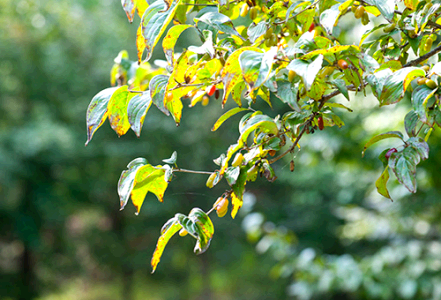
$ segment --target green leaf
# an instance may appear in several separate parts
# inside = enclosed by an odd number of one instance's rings
[[[336,86],[339,91],[343,94],[348,101],[350,101],[348,90],[346,86],[346,84],[344,80],[339,78],[337,78],[332,80],[331,79],[330,83]]]
[[[367,80],[371,87],[374,94],[377,98],[378,99],[380,99],[380,97],[383,87],[387,80],[393,73],[390,69],[386,69],[367,76]]]
[[[366,143],[362,152],[363,157],[366,150],[366,149],[375,143],[381,140],[391,138],[398,138],[402,140],[404,143],[404,137],[402,133],[398,131],[391,131],[377,135],[372,138]]]
[[[86,115],[87,133],[87,140],[85,144],[87,146],[96,130],[102,125],[107,117],[108,113],[108,108],[107,110],[108,103],[110,99],[114,92],[119,88],[114,87],[112,88],[108,88],[100,92],[94,96],[89,105],[87,111]]]
[[[270,182],[274,182],[277,178],[273,169],[270,164],[269,164],[267,160],[264,160],[262,164],[263,172],[263,176]]]
[[[272,47],[269,51],[265,52],[248,50],[241,53],[239,57],[239,64],[242,71],[243,78],[248,84],[250,88],[249,90],[251,91],[259,87],[268,79],[272,69],[274,58],[277,52],[277,47]]]
[[[197,243],[193,251],[197,254],[201,254],[205,252],[208,248],[210,244],[212,237],[214,233],[214,227],[210,218],[205,212],[198,208],[193,208],[190,212],[188,216],[194,223],[196,228],[197,238]]]
[[[143,16],[141,21],[142,27],[142,34],[145,38],[146,50],[146,61],[150,60],[154,48],[161,37],[162,34],[165,30],[172,19],[179,3],[180,3],[180,0],[173,1],[167,10],[168,5],[161,0],[157,0],[148,7]]]
[[[149,164],[147,164],[138,169],[134,181],[134,185],[131,194],[132,201],[137,211],[136,215],[139,214],[140,209],[148,192],[155,194],[160,202],[163,202],[163,197],[168,184],[164,179],[165,171],[160,164],[155,167]]]
[[[365,53],[360,53],[359,55],[360,61],[366,70],[367,73],[373,73],[379,68],[379,64],[378,63],[374,58],[369,55]]]
[[[239,62],[239,57],[243,52],[248,50],[255,51],[264,53],[262,52],[264,51],[256,47],[242,47],[231,54],[226,61],[221,75],[224,87],[224,91],[223,96],[222,105],[225,105],[226,102],[230,93],[236,85],[243,80],[242,74]]]
[[[176,164],[177,158],[177,153],[178,152],[174,151],[171,156],[170,158],[162,160],[164,162],[168,164],[172,164],[170,165]]]
[[[345,12],[351,4],[352,4],[353,0],[349,0],[342,3],[338,3],[334,5],[329,9],[326,10],[321,13],[320,18],[320,23],[327,32],[327,33],[331,35],[334,27],[337,25],[339,17]]]
[[[234,185],[236,182],[239,176],[240,172],[240,167],[238,166],[234,167],[229,167],[225,170],[224,175],[225,178],[230,186]]]
[[[404,94],[404,83],[407,77],[422,76],[426,74],[420,75],[425,72],[419,68],[413,67],[408,67],[399,70],[389,76],[383,86],[381,94],[379,99],[380,101],[380,106],[392,104],[399,102],[403,98]]]
[[[417,188],[416,177],[416,164],[415,160],[416,156],[416,150],[409,147],[400,152],[393,153],[390,157],[388,166],[392,169],[398,180],[402,184],[407,188],[410,192],[415,193]]]
[[[298,104],[297,100],[299,85],[298,83],[294,84],[286,80],[278,80],[277,83],[277,92],[275,95],[285,103],[289,105],[292,109],[298,112],[302,111],[301,110]]]
[[[417,137],[412,137],[408,139],[407,142],[412,148],[416,150],[419,155],[421,160],[426,160],[429,156],[429,147],[427,143],[424,139]],[[416,163],[419,163],[419,159],[418,162]]]
[[[304,83],[307,90],[310,89],[315,79],[317,74],[322,67],[323,59],[323,54],[319,54],[315,60],[310,63],[306,61],[300,59],[296,59],[292,61],[287,67],[287,69],[295,72],[302,77]]]
[[[216,121],[211,130],[211,131],[215,131],[228,119],[234,115],[240,112],[249,110],[250,109],[237,107],[226,112]]]
[[[419,120],[418,114],[414,111],[413,110],[406,114],[404,121],[405,129],[409,137],[413,137],[416,136],[416,132],[415,130]]]
[[[192,25],[186,24],[180,24],[174,26],[170,28],[163,40],[162,45],[165,55],[166,58],[170,65],[173,66],[175,61],[174,58],[174,48],[177,41],[182,32],[186,30],[188,28],[192,27]]]
[[[350,108],[344,105],[339,103],[334,103],[328,102],[323,106],[328,107],[332,107],[345,109],[350,112],[352,112],[354,111]]]
[[[168,116],[170,115],[169,111],[165,108],[164,104],[165,92],[166,88],[169,78],[169,76],[165,75],[155,75],[151,80],[149,84],[150,95],[153,103],[159,110]]]
[[[277,125],[272,118],[266,115],[259,114],[253,116],[247,120],[243,126],[239,128],[240,134],[241,134],[239,140],[245,143],[250,133],[258,128],[262,132],[277,135],[278,131]]]
[[[236,30],[233,25],[232,21],[226,16],[220,13],[213,11],[209,11],[201,16],[201,17],[195,19],[196,22],[202,22],[204,23],[212,26],[218,30],[223,32],[227,34],[238,36],[241,40],[245,41],[245,40]]]
[[[433,89],[431,89],[425,85],[422,85],[415,88],[412,94],[412,103],[414,110],[418,115],[419,119],[424,123],[427,122],[426,109],[428,99],[429,99],[434,95],[437,90],[437,89],[431,90]]]
[[[140,93],[134,96],[129,102],[127,107],[128,121],[132,129],[139,138],[145,117],[152,103],[150,93],[149,91],[145,91],[147,92]]]
[[[248,39],[253,43],[260,37],[265,34],[268,28],[268,26],[267,22],[263,21],[262,21],[257,24],[251,23],[251,25],[249,26],[247,31]]]
[[[134,0],[123,0],[121,1],[124,11],[125,11],[129,21],[131,24],[133,21],[134,16],[136,9],[136,4]]]
[[[387,183],[389,179],[389,177],[388,166],[386,166],[380,177],[376,180],[375,185],[377,189],[378,193],[387,198],[392,199],[387,188]]]
[[[136,158],[129,163],[127,167],[129,169],[123,171],[118,182],[118,194],[120,198],[120,210],[123,210],[127,203],[134,185],[134,180],[137,172],[139,168],[147,164],[147,160],[144,158]]]
[[[366,2],[372,5],[376,6],[383,16],[383,17],[389,21],[392,21],[394,15],[395,5],[395,0],[366,0]]]
[[[165,247],[172,236],[182,228],[182,227],[178,222],[178,220],[174,217],[166,222],[162,228],[161,233],[161,235],[158,240],[151,262],[152,269],[152,273],[154,273],[159,262]]]

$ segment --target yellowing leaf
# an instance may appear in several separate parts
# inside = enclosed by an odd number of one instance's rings
[[[375,183],[378,193],[382,195],[387,198],[392,199],[387,188],[387,184],[389,177],[388,166],[386,166],[380,177],[379,177]]]
[[[136,8],[136,4],[134,0],[122,0],[122,4],[123,8],[126,13],[127,16],[130,23],[132,23]]]
[[[117,89],[113,94],[109,101],[108,106],[108,115],[110,124],[113,130],[120,136],[124,135],[128,130],[130,128],[130,124],[128,120],[127,112],[127,108],[128,100],[134,96],[135,94],[128,92],[128,86],[126,85]]]
[[[186,30],[187,28],[192,27],[192,25],[184,24],[180,24],[170,28],[163,40],[162,45],[166,58],[169,63],[169,64],[173,66],[175,62],[174,57],[174,48],[177,41],[182,32]]]
[[[161,235],[158,240],[151,262],[152,269],[152,273],[154,273],[159,262],[165,247],[172,236],[182,228],[182,227],[178,222],[176,218],[172,218],[164,225],[162,230],[161,231]]]
[[[133,188],[131,194],[132,201],[134,205],[137,210],[138,215],[141,207],[148,192],[155,194],[160,202],[162,202],[165,191],[168,185],[164,178],[165,172],[161,165],[154,167],[149,164],[138,169],[135,177],[134,182]]]
[[[231,212],[231,217],[234,219],[238,211],[242,206],[243,204],[243,200],[242,198],[238,198],[234,192],[231,195],[232,200],[231,201],[233,208]]]
[[[225,113],[216,121],[211,130],[212,131],[216,131],[227,119],[236,114],[240,112],[248,110],[247,108],[241,108],[237,107],[230,110]]]
[[[221,74],[224,86],[224,93],[222,103],[223,106],[226,102],[230,93],[237,83],[243,81],[242,74],[239,62],[239,57],[243,52],[248,50],[263,53],[262,49],[255,47],[242,47],[231,54],[226,61],[223,69]]]
[[[145,39],[142,34],[142,26],[141,23],[137,30],[136,39],[137,54],[138,60],[138,64],[141,64],[142,58],[142,56],[146,47]]]

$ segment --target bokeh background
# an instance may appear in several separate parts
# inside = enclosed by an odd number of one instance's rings
[[[373,96],[355,97],[348,103],[342,97],[335,100],[352,107],[354,113],[342,111],[340,115],[346,124],[342,129],[330,128],[307,137],[302,144],[302,151],[295,153],[296,169],[292,174],[289,170],[290,156],[274,165],[278,179],[272,184],[262,179],[248,184],[244,206],[235,220],[213,216],[215,234],[208,252],[198,256],[193,254],[194,239],[174,237],[169,244],[155,274],[151,275],[150,261],[162,224],[177,212],[187,213],[195,206],[207,210],[226,187],[225,182],[210,190],[205,187],[206,176],[178,173],[169,186],[162,205],[149,193],[139,216],[135,216],[133,205],[120,212],[116,185],[121,172],[133,158],[144,157],[154,164],[159,164],[176,150],[180,167],[201,170],[214,170],[213,160],[238,138],[237,116],[214,133],[209,130],[221,112],[220,103],[213,100],[205,107],[184,108],[181,126],[176,128],[173,121],[152,107],[147,115],[141,138],[136,138],[132,131],[119,139],[106,122],[97,132],[88,147],[83,146],[86,139],[85,112],[92,96],[109,85],[109,74],[114,57],[125,48],[133,59],[136,55],[134,42],[139,18],[130,26],[118,0],[1,0],[0,5],[0,299],[80,300],[109,299],[441,299],[440,171],[441,163],[440,134],[436,131],[430,139],[430,158],[418,168],[418,193],[412,196],[392,178],[389,184],[394,203],[376,194],[374,183],[382,170],[377,155],[394,142],[384,142],[361,158],[361,149],[370,136],[386,130],[403,128],[402,119],[410,108],[408,99],[380,111]],[[365,30],[344,18],[340,23],[342,41],[351,42]],[[284,113],[289,108],[275,100],[272,111],[264,104],[258,104],[273,116]],[[187,45],[195,37],[184,34],[177,49]],[[152,59],[163,59],[162,48],[157,48]]]

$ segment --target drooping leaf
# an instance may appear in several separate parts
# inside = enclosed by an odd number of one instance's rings
[[[387,188],[387,183],[389,179],[389,175],[388,166],[386,166],[380,177],[377,179],[375,183],[378,193],[387,198],[392,200],[392,199]]]
[[[272,69],[274,58],[277,52],[277,47],[273,47],[268,51],[264,53],[257,51],[252,51],[250,50],[242,52],[239,57],[239,64],[242,71],[243,78],[249,86],[249,90],[251,91],[259,87],[268,79]]]
[[[380,99],[381,93],[384,85],[388,79],[393,73],[390,69],[386,69],[367,76],[367,80],[372,89],[373,92],[377,99]]]
[[[417,186],[416,179],[416,167],[415,158],[417,157],[415,149],[409,147],[402,150],[404,151],[393,153],[390,157],[388,166],[392,169],[398,180],[402,184],[411,192],[415,194]]]
[[[205,42],[200,46],[193,46],[193,45],[188,47],[188,50],[201,55],[207,54],[211,57],[209,58],[214,58],[215,54],[215,52],[213,40],[213,35],[212,31],[207,30],[203,30],[202,35],[204,36]]]
[[[100,92],[94,96],[89,105],[87,111],[86,115],[87,133],[87,137],[86,146],[90,142],[95,132],[104,122],[107,117],[108,113],[108,108],[107,110],[108,103],[110,99],[113,94],[119,87],[114,87],[112,88],[108,88]]]
[[[140,24],[137,30],[136,39],[136,46],[137,50],[138,64],[141,64],[142,60],[142,56],[146,47],[146,44],[144,36],[142,34],[142,24]]]
[[[412,110],[405,116],[404,123],[406,132],[410,138],[416,136],[416,132],[415,130],[418,123],[419,118],[417,113],[416,112]]]
[[[366,149],[375,143],[381,140],[389,138],[398,138],[402,140],[404,143],[404,137],[402,133],[398,131],[391,131],[377,135],[372,138],[366,143],[362,152],[363,157],[366,150]]]
[[[408,76],[412,77],[417,76],[425,76],[424,71],[419,68],[413,67],[408,67],[399,70],[390,75],[387,79],[383,86],[381,94],[379,99],[380,101],[380,106],[393,104],[399,102],[403,98],[404,94],[404,84],[405,80]]]
[[[127,109],[129,100],[136,94],[128,93],[128,86],[122,86],[115,91],[109,101],[108,106],[108,116],[111,128],[120,136],[124,135],[128,130],[130,128],[130,124],[128,120]]]
[[[267,160],[264,160],[262,164],[263,172],[263,176],[270,182],[274,182],[277,178],[273,169],[270,164],[269,164]]]
[[[437,90],[438,89],[431,89],[425,85],[422,85],[415,88],[412,94],[412,103],[414,110],[418,115],[419,118],[424,124],[427,120],[426,111],[427,101],[434,95]]]
[[[163,40],[162,45],[162,46],[164,50],[165,56],[170,65],[173,66],[175,61],[174,60],[174,48],[177,41],[182,32],[186,30],[188,28],[192,27],[192,25],[186,24],[180,24],[174,26],[170,28]]]
[[[338,103],[327,102],[324,106],[327,107],[332,107],[345,109],[350,112],[352,112],[354,111],[350,108],[342,104]]]
[[[152,100],[152,101],[158,109],[168,116],[170,115],[169,111],[165,108],[164,103],[165,92],[166,88],[169,78],[169,76],[165,75],[156,75],[156,76],[152,78],[149,84],[150,95]]]
[[[172,3],[168,5],[162,0],[157,0],[148,7],[144,14],[141,22],[142,26],[142,34],[145,38],[146,50],[146,62],[150,59],[154,48],[161,37],[162,34],[165,30],[172,19],[177,7],[181,0],[172,1]]]
[[[350,101],[348,90],[346,86],[346,84],[343,79],[339,78],[337,78],[332,80],[331,79],[330,83],[336,86],[339,91],[343,94],[348,101]]]
[[[145,117],[152,103],[150,93],[149,91],[145,91],[147,92],[140,93],[131,98],[128,104],[127,108],[128,120],[132,129],[139,138]]]
[[[284,80],[281,80],[277,81],[277,92],[275,95],[285,103],[287,104],[293,109],[299,112],[300,112],[300,108],[297,101],[298,97],[298,91],[299,87],[298,83],[294,84],[288,81]]]
[[[161,235],[158,240],[151,262],[152,269],[152,273],[154,273],[159,262],[165,247],[172,236],[182,228],[182,227],[178,222],[178,220],[174,217],[166,222],[161,231]]]
[[[214,227],[211,220],[207,214],[199,208],[193,208],[187,217],[181,214],[177,214],[176,217],[179,222],[183,228],[187,230],[190,235],[197,239],[197,242],[193,251],[197,254],[202,254],[207,250],[209,246],[214,233]]]
[[[311,62],[308,62],[300,59],[296,59],[292,61],[287,67],[287,69],[295,72],[302,77],[304,83],[307,90],[310,89],[315,79],[317,74],[322,67],[323,59],[323,54],[319,54],[316,59]]]
[[[237,107],[230,110],[225,113],[216,121],[211,130],[211,131],[215,131],[228,119],[234,115],[240,112],[245,111],[250,109],[246,108],[243,108]]]
[[[242,47],[231,54],[226,61],[221,75],[224,87],[224,90],[222,104],[223,106],[227,100],[229,95],[236,84],[243,80],[242,74],[239,62],[239,56],[245,51],[255,51],[263,53],[263,51],[256,47]]]
[[[148,7],[149,6],[147,2],[147,0],[135,0],[136,5],[136,9],[139,17],[142,18],[143,15],[145,11]]]
[[[413,149],[415,149],[420,157],[421,160],[426,160],[429,156],[429,147],[426,141],[423,139],[419,137],[412,137],[408,139],[407,142]]]
[[[129,163],[127,167],[129,169],[123,171],[118,182],[118,194],[120,198],[120,210],[124,209],[127,203],[132,191],[136,174],[139,168],[147,164],[147,160],[144,158],[136,158]]]
[[[224,175],[225,178],[230,186],[234,185],[236,182],[239,176],[240,172],[240,167],[238,166],[234,167],[229,167],[225,170]]]
[[[267,22],[263,21],[262,21],[257,24],[252,23],[248,28],[247,32],[248,38],[251,42],[252,43],[253,43],[260,37],[265,34],[268,28],[268,26]]]
[[[140,209],[148,192],[155,194],[160,202],[163,202],[163,196],[168,185],[168,184],[164,179],[165,171],[161,165],[155,166],[155,167],[149,164],[147,164],[138,169],[134,181],[134,185],[131,194],[132,201],[137,211],[136,215],[139,214]]]
[[[136,9],[136,4],[134,0],[123,0],[121,1],[124,11],[125,11],[129,21],[131,24],[133,21],[134,16]]]

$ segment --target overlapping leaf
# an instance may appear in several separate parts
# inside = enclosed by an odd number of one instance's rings
[[[242,71],[243,78],[249,86],[249,90],[251,91],[259,87],[268,79],[272,69],[274,58],[277,52],[277,48],[273,46],[270,50],[264,53],[257,51],[248,50],[241,53],[239,57],[239,64]]]
[[[306,61],[301,59],[296,59],[292,61],[287,67],[287,69],[295,72],[302,77],[304,83],[307,90],[310,89],[315,79],[317,74],[320,70],[322,66],[323,60],[323,55],[319,54],[316,59],[311,62]]]
[[[240,112],[248,110],[247,108],[243,108],[237,107],[230,110],[225,113],[216,121],[211,130],[211,131],[215,131],[228,119],[234,115]]]
[[[130,124],[128,120],[127,109],[129,100],[136,95],[128,92],[128,86],[122,86],[115,91],[109,101],[108,106],[108,116],[111,128],[120,136],[124,135],[128,130],[130,128]]]
[[[150,107],[152,102],[150,92],[146,90],[146,92],[135,95],[129,102],[127,108],[128,120],[132,129],[139,138],[141,131],[145,117]]]
[[[162,46],[164,50],[165,56],[170,65],[173,66],[175,61],[174,60],[174,48],[177,41],[182,32],[191,27],[192,27],[192,25],[186,24],[180,24],[170,28],[163,40]]]
[[[152,78],[149,84],[150,95],[153,103],[158,109],[168,116],[170,114],[166,107],[164,105],[164,101],[166,88],[169,78],[169,76],[165,75],[156,75],[156,76]]]

